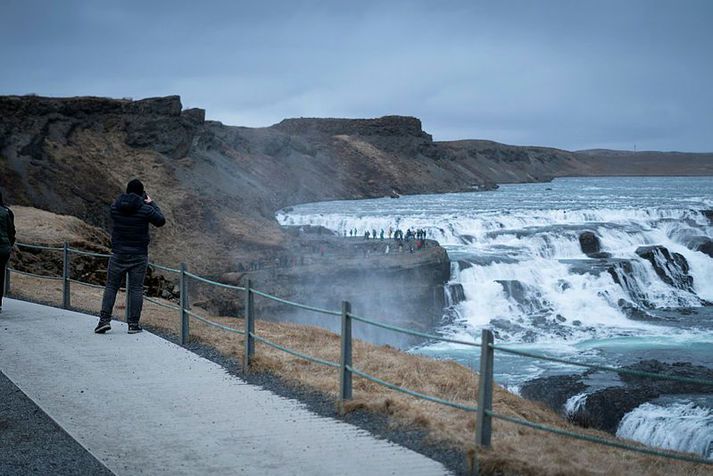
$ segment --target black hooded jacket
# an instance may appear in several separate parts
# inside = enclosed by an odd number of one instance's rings
[[[118,254],[138,254],[147,255],[150,240],[148,228],[149,223],[160,228],[165,224],[165,219],[159,208],[154,202],[146,205],[143,198],[133,193],[120,195],[111,206],[111,216],[113,221],[112,240],[112,252]]]

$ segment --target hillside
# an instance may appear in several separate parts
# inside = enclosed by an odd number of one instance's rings
[[[390,116],[374,119],[288,119],[268,128],[233,127],[206,120],[202,109],[183,110],[179,96],[133,101],[91,97],[65,98],[2,96],[0,100],[0,183],[8,202],[73,216],[106,230],[109,224],[108,206],[130,178],[140,176],[168,217],[168,226],[155,232],[152,253],[163,262],[187,262],[194,270],[216,272],[232,271],[236,262],[270,258],[287,251],[288,235],[274,221],[274,211],[296,203],[333,199],[350,199],[385,196],[395,192],[405,194],[493,189],[496,183],[538,181],[569,175],[667,174],[680,175],[713,173],[713,154],[639,153],[632,157],[605,151],[570,152],[551,148],[510,146],[488,141],[434,142],[415,117]]]

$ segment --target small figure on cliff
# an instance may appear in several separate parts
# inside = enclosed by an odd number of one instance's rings
[[[14,222],[14,214],[9,208],[5,206],[3,199],[2,193],[0,190],[0,312],[2,312],[2,301],[4,296],[5,284],[5,272],[12,250],[15,245],[16,237],[16,232]]]
[[[124,276],[128,279],[129,306],[128,333],[132,334],[143,331],[139,324],[143,301],[143,285],[148,265],[149,223],[160,228],[166,221],[159,207],[144,190],[144,186],[140,180],[134,179],[127,184],[126,193],[119,195],[110,208],[113,227],[111,244],[112,251],[107,270],[107,282],[103,296],[99,322],[94,332],[102,334],[111,329],[111,318],[116,296]]]
[[[365,230],[364,237],[367,241],[369,238],[369,236],[370,234],[368,230],[366,232]]]
[[[389,226],[388,233],[388,239],[391,240],[393,232],[392,228],[390,227]]]
[[[380,239],[383,240],[384,240],[384,231],[385,230],[381,229],[380,234]]]

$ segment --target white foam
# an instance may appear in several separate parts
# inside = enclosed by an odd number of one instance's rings
[[[701,407],[689,402],[664,405],[645,403],[624,416],[618,428],[616,436],[634,440],[650,446],[693,453],[713,460],[713,410]]]

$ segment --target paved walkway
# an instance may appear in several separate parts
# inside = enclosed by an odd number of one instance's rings
[[[442,465],[415,452],[379,439],[349,424],[315,415],[298,402],[283,398],[231,376],[221,367],[150,333],[127,335],[125,324],[113,320],[111,332],[103,336],[93,335],[95,317],[6,298],[0,318],[0,370],[75,439],[115,474],[213,474],[384,475],[388,474],[427,475],[448,473]]]

